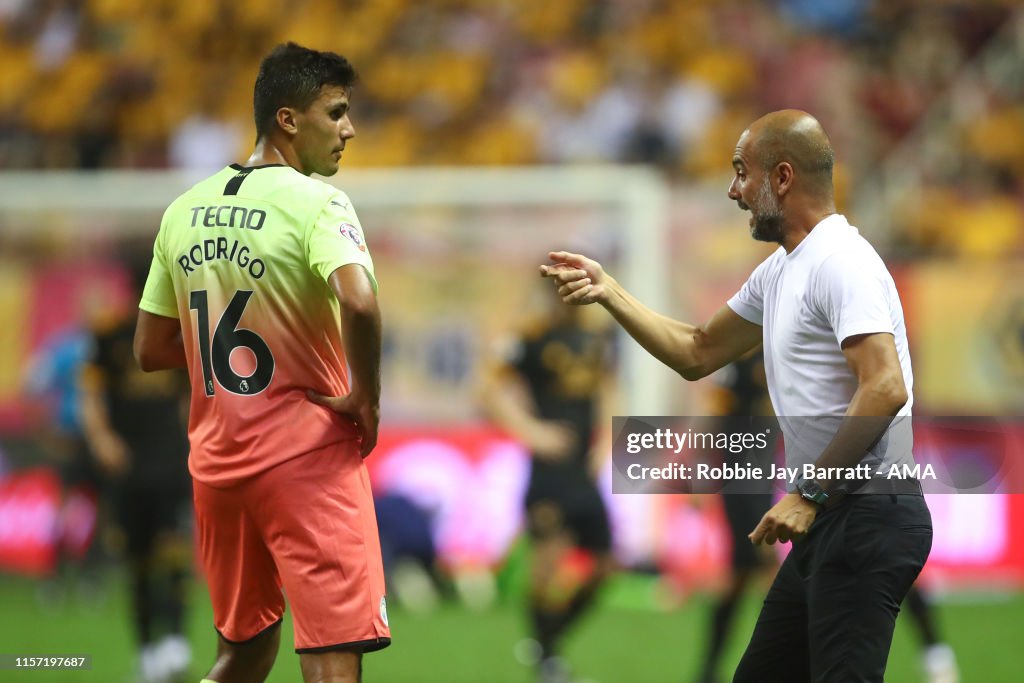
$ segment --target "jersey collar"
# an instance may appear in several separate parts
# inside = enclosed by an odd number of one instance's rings
[[[254,170],[266,168],[277,167],[286,167],[286,164],[268,164],[252,166],[244,166],[240,164],[236,163],[232,163],[229,167],[237,171]]]

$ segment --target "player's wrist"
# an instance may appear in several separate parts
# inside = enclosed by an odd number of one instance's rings
[[[358,396],[362,400],[375,406],[379,405],[381,390],[379,381],[362,381],[355,380],[352,385],[351,390],[351,394]]]
[[[600,287],[601,294],[597,297],[596,302],[611,311],[619,307],[624,300],[624,291],[622,287],[614,278],[605,273],[601,278]]]

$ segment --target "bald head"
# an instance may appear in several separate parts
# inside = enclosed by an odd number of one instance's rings
[[[769,113],[751,124],[741,137],[741,143],[745,142],[754,159],[767,173],[783,162],[788,162],[812,192],[826,192],[831,195],[834,154],[828,137],[819,122],[811,115],[803,111],[790,109]]]

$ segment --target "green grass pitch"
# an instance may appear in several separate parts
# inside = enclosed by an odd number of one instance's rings
[[[578,676],[600,683],[686,683],[693,680],[702,648],[708,605],[707,597],[694,596],[682,607],[671,611],[655,610],[650,577],[622,574],[606,589],[601,603],[567,639],[566,654]],[[43,608],[37,598],[36,582],[0,576],[0,654],[90,654],[94,658],[92,671],[0,671],[0,681],[43,683],[127,683],[133,680],[134,646],[128,622],[127,595],[124,582],[112,577],[102,598],[90,601],[72,595],[60,603]],[[429,616],[415,616],[395,607],[390,611],[394,642],[389,649],[366,656],[364,679],[370,683],[530,683],[532,673],[513,658],[513,646],[523,633],[524,621],[514,599],[478,614],[451,604]],[[1024,649],[1020,644],[1021,625],[1024,621],[1024,595],[957,596],[938,605],[941,626],[958,653],[964,682],[1015,683],[1024,680]],[[196,655],[191,681],[198,683],[213,657],[215,642],[204,586],[196,584],[192,593],[188,632]],[[903,616],[898,624],[886,680],[898,683],[921,682],[916,634]],[[744,603],[721,671],[726,681],[750,633],[760,600],[751,595]],[[286,617],[279,657],[269,680],[275,683],[300,681],[297,657],[291,649],[291,620]]]

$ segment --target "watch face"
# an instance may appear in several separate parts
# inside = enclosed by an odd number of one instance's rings
[[[814,481],[804,481],[797,487],[803,497],[816,503],[823,504],[828,498],[823,489]]]
[[[816,482],[810,481],[806,481],[801,483],[800,490],[806,495],[815,496],[823,492],[820,486]]]

